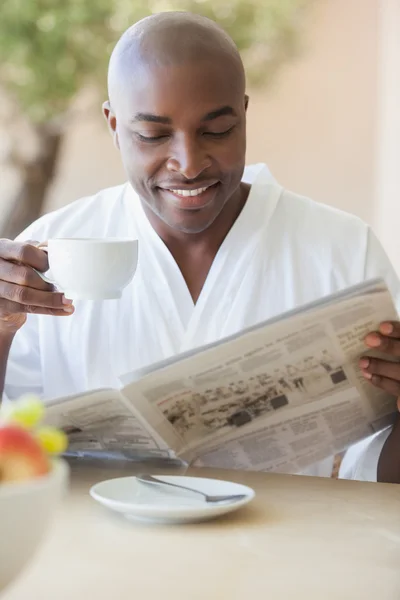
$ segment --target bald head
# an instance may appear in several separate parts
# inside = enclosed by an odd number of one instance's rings
[[[224,30],[213,21],[203,16],[185,12],[165,12],[152,15],[141,20],[127,30],[122,36],[115,47],[110,60],[108,78],[108,88],[111,107],[117,105],[118,97],[127,81],[140,74],[142,69],[150,66],[161,67],[181,65],[185,63],[205,61],[217,61],[232,71],[232,75],[243,89],[244,94],[245,80],[244,70],[240,55],[233,41]]]
[[[109,100],[103,104],[103,111],[132,186],[138,194],[153,226],[161,236],[195,234],[207,231],[210,236],[220,220],[229,219],[226,214],[237,215],[243,192],[241,181],[245,163],[247,98],[243,65],[237,49],[230,37],[214,22],[201,16],[183,12],[165,12],[145,18],[126,31],[117,44],[112,54],[109,69]],[[188,189],[188,185],[199,194],[176,194],[174,190]]]

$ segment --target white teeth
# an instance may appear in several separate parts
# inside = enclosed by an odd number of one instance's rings
[[[174,193],[183,197],[196,196],[200,195],[202,193],[208,189],[208,187],[198,188],[200,189],[190,190],[185,190],[171,189],[170,191]]]

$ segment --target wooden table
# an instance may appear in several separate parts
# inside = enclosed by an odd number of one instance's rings
[[[268,600],[400,600],[400,486],[395,486],[265,474],[195,470],[192,474],[230,479],[252,486],[258,495],[253,503],[235,514],[216,521],[197,525],[165,526],[133,524],[109,513],[89,497],[88,490],[91,484],[119,473],[86,468],[73,473],[71,491],[59,510],[50,534],[34,560],[22,576],[4,596],[4,600],[159,600],[163,598],[178,600]]]

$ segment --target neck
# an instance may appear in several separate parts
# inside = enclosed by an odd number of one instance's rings
[[[241,184],[235,193],[226,203],[221,212],[215,220],[205,231],[195,234],[189,234],[173,230],[144,207],[145,211],[152,226],[168,248],[181,272],[192,298],[193,302],[197,302],[217,253],[224,240],[237,219],[245,204],[251,187],[246,184]]]
[[[221,245],[240,214],[246,202],[250,189],[250,185],[241,183],[234,195],[227,201],[221,212],[210,226],[204,231],[197,233],[187,233],[172,229],[162,221],[144,204],[143,207],[151,225],[170,251],[179,266],[181,262],[181,258],[186,257],[192,253],[199,251],[214,259]]]

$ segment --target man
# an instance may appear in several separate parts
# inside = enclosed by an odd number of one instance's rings
[[[231,39],[212,21],[186,13],[163,13],[144,19],[124,34],[114,50],[109,67],[109,101],[102,106],[115,144],[119,150],[130,183],[98,193],[39,219],[14,241],[2,240],[0,248],[0,377],[3,386],[6,368],[5,396],[12,400],[28,390],[49,398],[117,384],[119,375],[233,333],[272,316],[371,277],[384,276],[400,306],[400,286],[385,253],[368,226],[356,218],[285,191],[273,179],[263,164],[245,170],[247,96],[242,61]],[[54,237],[130,237],[139,239],[139,267],[132,283],[119,301],[72,303],[41,280],[31,267],[44,271],[48,268],[46,254],[28,240],[44,241]],[[346,457],[344,476],[400,481],[400,432],[395,427],[379,456],[387,433],[355,447]],[[363,371],[371,383],[400,396],[400,366],[390,361],[363,361]],[[383,324],[380,333],[371,332],[366,342],[387,351],[388,358],[400,355],[400,324]],[[329,476],[334,461],[329,459],[306,472]]]

